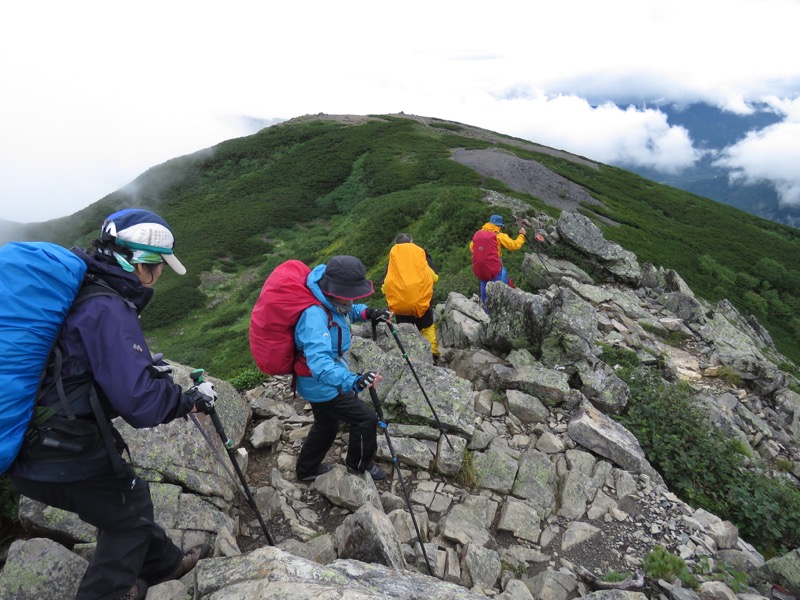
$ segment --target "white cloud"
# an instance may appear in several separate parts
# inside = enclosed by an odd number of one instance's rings
[[[669,126],[665,115],[656,109],[638,109],[632,106],[623,109],[609,102],[595,107],[575,95],[551,97],[541,93],[524,98],[517,92],[495,102],[493,107],[487,100],[487,113],[483,120],[490,129],[502,132],[513,131],[516,136],[585,156],[604,163],[651,167],[667,172],[675,172],[692,165],[701,156],[694,147],[688,133],[683,127]]]
[[[789,101],[772,98],[767,99],[774,109],[787,116],[784,121],[758,131],[749,132],[743,140],[725,149],[714,163],[732,170],[732,178],[749,183],[755,183],[765,181],[773,184],[777,192],[781,203],[789,205],[800,205],[800,117],[800,98]]]
[[[639,108],[620,109],[605,102],[704,101],[745,113],[756,100],[772,95],[775,105],[800,96],[800,64],[796,59],[796,25],[800,20],[798,0],[607,0],[567,0],[545,3],[473,0],[407,1],[402,6],[358,0],[343,5],[320,0],[278,4],[231,0],[222,4],[208,0],[141,0],[135,7],[99,0],[10,2],[0,18],[0,132],[0,219],[37,220],[70,214],[127,183],[150,166],[249,132],[235,121],[243,115],[269,122],[317,112],[363,114],[404,112],[455,120],[576,152],[600,161],[652,166],[666,171],[682,169],[698,157],[684,129],[668,126],[661,112]],[[753,145],[748,155],[772,144],[772,135],[760,146]]]

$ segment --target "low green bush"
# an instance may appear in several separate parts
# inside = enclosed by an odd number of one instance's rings
[[[643,567],[646,575],[652,579],[662,579],[668,581],[680,580],[685,585],[693,589],[698,588],[698,580],[689,570],[683,559],[667,551],[665,547],[657,544],[645,558],[643,562]]]
[[[456,480],[459,485],[469,490],[473,490],[477,483],[477,473],[473,458],[473,452],[467,452],[464,457],[460,470],[456,475]]]
[[[233,373],[228,380],[234,387],[237,391],[245,391],[253,389],[257,387],[267,379],[267,376],[256,367],[250,367],[241,369]]]
[[[752,460],[745,462],[741,443],[712,425],[705,414],[692,398],[693,392],[687,384],[667,384],[655,370],[640,367],[628,372],[617,370],[629,384],[630,392],[626,412],[618,418],[637,438],[650,462],[662,475],[669,488],[692,506],[702,508],[734,523],[738,528],[743,538],[754,544],[764,555],[773,556],[783,549],[800,547],[800,490],[787,480],[770,476],[766,466]]]

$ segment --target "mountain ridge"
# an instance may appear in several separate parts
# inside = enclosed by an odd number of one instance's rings
[[[393,115],[306,115],[153,167],[127,185],[69,217],[24,228],[25,237],[47,238],[65,245],[89,243],[106,214],[125,206],[140,205],[161,212],[177,232],[178,254],[191,270],[184,278],[164,278],[144,318],[155,342],[181,360],[190,360],[207,341],[199,323],[228,323],[232,332],[228,339],[216,333],[219,353],[200,359],[223,375],[250,366],[244,342],[247,317],[262,279],[280,260],[291,258],[320,263],[336,252],[360,256],[375,278],[385,269],[386,254],[397,231],[407,229],[438,254],[444,275],[440,300],[451,290],[465,293],[474,285],[465,244],[487,216],[484,198],[497,195],[517,201],[516,209],[501,209],[509,219],[536,208],[556,217],[563,204],[593,216],[609,237],[640,254],[644,260],[677,269],[703,295],[715,300],[728,296],[739,308],[761,315],[786,354],[797,359],[800,321],[782,317],[771,324],[770,316],[797,307],[795,286],[800,240],[797,230],[765,221],[724,205],[642,179],[626,171],[531,142],[442,119],[401,114]],[[753,264],[761,260],[777,262],[781,270],[764,293],[760,269],[753,273]],[[469,167],[452,160],[456,154],[489,157],[500,170],[491,173],[477,163]],[[528,184],[552,182],[550,187],[513,186],[527,178]],[[507,256],[511,269],[518,268],[519,256]]]

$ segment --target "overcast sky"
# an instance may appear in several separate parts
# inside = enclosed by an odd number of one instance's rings
[[[69,215],[123,186],[152,165],[255,131],[253,123],[272,123],[306,114],[407,113],[458,121],[560,148],[607,163],[629,162],[675,172],[692,164],[700,153],[684,128],[670,127],[655,102],[705,102],[743,113],[755,102],[768,102],[784,121],[752,134],[716,158],[746,179],[773,181],[784,201],[800,203],[800,63],[797,46],[800,0],[582,0],[536,1],[408,0],[404,2],[299,0],[294,2],[173,0],[131,2],[28,0],[3,4],[0,19],[0,219],[29,222]]]

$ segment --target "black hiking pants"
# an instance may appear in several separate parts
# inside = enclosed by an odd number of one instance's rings
[[[126,594],[134,584],[136,577],[153,586],[166,578],[177,568],[183,558],[183,551],[172,542],[161,527],[155,523],[153,506],[148,483],[137,477],[131,468],[129,477],[119,479],[112,470],[86,480],[71,482],[47,482],[11,477],[12,481],[21,494],[54,507],[76,513],[83,521],[99,528],[95,551],[79,587],[76,600],[112,600]]]
[[[310,402],[314,417],[314,422],[299,455],[296,468],[298,478],[316,474],[337,435],[340,422],[349,423],[349,442],[346,463],[351,469],[362,472],[370,465],[377,449],[377,428],[378,418],[375,412],[361,400],[355,392],[349,392],[338,396],[327,402]]]
[[[395,318],[398,323],[410,323],[415,325],[420,331],[429,327],[434,324],[434,317],[432,308],[430,306],[427,311],[420,317],[417,317],[413,315],[402,315],[395,313]]]

